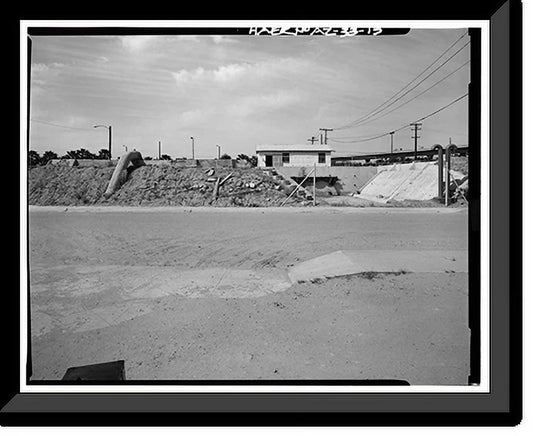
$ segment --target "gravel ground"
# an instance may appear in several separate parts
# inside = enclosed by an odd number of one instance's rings
[[[469,369],[469,332],[467,326],[467,274],[455,272],[357,275],[283,286],[285,270],[296,263],[339,250],[467,250],[467,211],[462,209],[426,209],[292,208],[288,209],[184,208],[131,209],[129,208],[32,208],[30,212],[31,309],[34,380],[60,380],[68,367],[120,359],[126,360],[126,375],[129,380],[248,380],[401,379],[417,385],[466,385]]]

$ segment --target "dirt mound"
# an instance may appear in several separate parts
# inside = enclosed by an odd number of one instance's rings
[[[33,168],[28,171],[28,202],[32,205],[89,205],[98,203],[103,196],[113,172],[114,168],[82,167],[72,167],[60,165],[49,165]]]
[[[287,198],[272,178],[264,174],[259,168],[243,169],[219,168],[208,169],[194,168],[181,168],[171,165],[160,166],[148,165],[136,169],[128,174],[124,171],[122,187],[106,199],[103,195],[111,178],[114,168],[49,166],[33,168],[29,172],[29,204],[38,205],[86,205],[97,204],[101,205],[184,206],[233,206],[256,207],[279,206]],[[217,179],[219,183],[218,196],[213,195]],[[297,200],[290,199],[289,203],[294,205],[299,204]]]

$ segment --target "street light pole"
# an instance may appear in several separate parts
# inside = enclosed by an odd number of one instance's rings
[[[111,160],[112,156],[111,152],[112,148],[112,127],[110,124],[109,126],[103,125],[94,125],[93,128],[97,128],[102,127],[108,129],[108,140],[109,156],[109,160]]]
[[[108,128],[109,138],[108,143],[109,141],[108,147],[109,145],[109,158],[111,161],[112,153],[112,127],[111,124]]]
[[[191,136],[190,138],[192,141],[192,158],[194,161],[194,137]]]

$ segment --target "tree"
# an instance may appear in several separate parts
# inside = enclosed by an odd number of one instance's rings
[[[247,161],[251,166],[256,167],[257,165],[257,156],[250,156],[241,153],[236,157],[239,159]]]
[[[147,160],[152,160],[154,159],[150,156],[148,156],[144,157],[145,162]]]
[[[231,159],[231,156],[225,153],[226,154],[224,154],[219,158],[222,159]]]
[[[45,151],[41,159],[41,165],[46,165],[50,160],[54,159],[58,159],[58,156],[55,152],[51,151]]]
[[[171,160],[171,157],[168,155],[167,154],[163,154],[161,157],[162,160]]]
[[[68,151],[66,155],[66,158],[71,159],[96,159],[97,157],[96,155],[87,150],[83,148],[81,148],[81,149],[73,151]]]
[[[33,150],[30,150],[28,153],[28,165],[31,166],[35,166],[40,164],[41,160],[39,153]]]
[[[108,149],[100,149],[98,153],[98,159],[105,160],[111,159],[110,158],[110,153]]]

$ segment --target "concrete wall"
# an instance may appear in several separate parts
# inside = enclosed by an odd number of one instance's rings
[[[145,160],[146,165],[151,165],[162,166],[166,165],[168,166],[172,165],[172,161],[171,160],[153,159],[151,160]]]
[[[234,166],[234,160],[232,159],[200,159],[196,161],[198,161],[198,165],[203,168],[219,167],[228,168],[233,168]]]
[[[48,162],[48,165],[60,165],[82,167],[106,167],[115,166],[118,160],[91,159],[90,159],[53,159]]]
[[[226,168],[233,168],[238,165],[236,165],[233,159],[190,159],[162,160],[153,160],[145,161],[147,165],[170,165],[175,166],[179,168],[193,168],[197,167],[202,168],[221,167]]]
[[[316,177],[322,180],[326,180],[330,186],[334,186],[337,194],[346,194],[360,191],[365,184],[377,173],[379,167],[368,166],[352,167],[323,167],[317,167],[317,172]],[[288,177],[295,178],[302,178],[311,171],[313,167],[285,167],[275,168],[280,173]],[[308,181],[312,186],[312,175]]]
[[[379,167],[379,174],[365,187],[361,193],[361,198],[383,202],[386,202],[393,199],[400,201],[405,200],[430,200],[438,195],[437,163],[416,163],[391,165]]]
[[[285,167],[301,167],[317,165],[317,167],[322,167],[331,166],[331,152],[326,152],[326,163],[318,163],[318,152],[289,152],[289,163],[283,163],[282,166]],[[266,155],[275,155],[282,156],[282,152],[258,152],[257,154],[259,167],[266,167]]]

